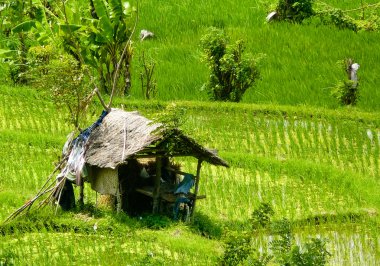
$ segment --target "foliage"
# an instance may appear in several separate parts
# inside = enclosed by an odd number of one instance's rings
[[[354,19],[347,15],[340,9],[332,9],[334,10],[330,10],[327,12],[321,11],[323,12],[319,12],[319,16],[323,24],[331,24],[335,26],[339,29],[349,29],[356,32],[358,31],[358,26]]]
[[[274,240],[270,242],[271,246],[271,251],[272,249],[275,259],[275,261],[279,263],[281,265],[289,265],[291,258],[291,253],[293,237],[292,232],[291,225],[289,221],[285,219],[282,220],[282,221],[272,224],[272,229],[273,233],[278,235],[281,237],[278,239]]]
[[[330,6],[326,3],[318,1],[318,7],[314,9],[313,4],[314,0],[279,0],[276,9],[277,13],[275,19],[289,21],[300,23],[308,18],[318,17],[323,24],[328,25],[333,25],[340,29],[348,29],[356,32],[360,30],[371,31],[377,31],[379,26],[379,16],[374,11],[380,7],[380,3],[369,5],[363,5],[359,8],[348,10],[344,10]],[[360,19],[356,19],[347,14],[350,12],[358,11],[362,10],[362,15]],[[371,9],[370,14],[365,19],[364,11],[367,9]]]
[[[252,240],[255,236],[255,231],[249,232],[244,232],[237,235],[233,235],[225,242],[225,251],[221,259],[221,265],[266,265],[273,260],[280,265],[288,266],[293,265],[305,266],[308,265],[314,265],[319,266],[326,265],[328,259],[331,255],[326,248],[325,241],[318,238],[314,238],[309,242],[305,243],[303,248],[294,244],[294,238],[290,222],[286,218],[280,221],[271,223],[271,232],[279,238],[270,241],[270,248],[272,252],[272,256],[265,253],[259,254],[253,247]],[[264,203],[255,210],[252,215],[256,220],[260,221],[266,225],[274,212],[269,204]]]
[[[77,1],[69,1],[60,8],[65,17],[54,17],[59,25],[59,34],[64,40],[64,48],[68,51],[78,60],[80,64],[85,64],[92,67],[96,71],[100,84],[100,88],[109,94],[115,85],[121,94],[129,94],[130,82],[130,71],[129,69],[132,56],[132,47],[129,41],[131,33],[130,27],[131,17],[130,7],[128,2],[121,0],[114,1],[110,0],[90,0],[91,10],[87,9],[84,10],[78,9]],[[115,81],[114,79],[118,66],[120,71]],[[126,52],[123,54],[124,48]]]
[[[193,229],[198,233],[205,237],[213,239],[215,238],[219,238],[221,237],[223,233],[223,229],[219,223],[218,222],[218,221],[212,219],[208,216],[199,211],[197,211],[194,216],[191,225],[192,229]]]
[[[1,22],[0,30],[7,39],[5,46],[7,53],[1,56],[6,57],[9,64],[9,72],[11,80],[15,83],[26,84],[28,81],[25,75],[27,71],[27,54],[29,49],[35,42],[29,31],[35,24],[34,20],[39,18],[38,14],[42,11],[35,7],[31,1],[13,0],[15,1],[10,1],[2,2],[0,14],[1,14]]]
[[[207,34],[202,37],[201,41],[201,45],[203,49],[204,55],[203,59],[207,64],[210,71],[210,78],[206,86],[212,100],[223,101],[228,101],[239,102],[242,98],[246,90],[253,86],[256,81],[259,77],[259,73],[255,61],[253,57],[244,53],[244,45],[242,40],[238,40],[233,44],[229,44],[229,41],[223,30],[212,27]]]
[[[314,238],[309,242],[307,242],[301,250],[300,246],[293,244],[293,236],[290,222],[284,218],[283,220],[274,224],[273,228],[273,232],[281,238],[271,241],[271,248],[276,262],[282,265],[294,265],[301,266],[314,265],[319,266],[326,265],[331,254],[327,251],[326,246],[326,242],[322,239],[318,238]]]
[[[6,250],[0,250],[0,266],[8,266],[15,265],[15,260],[17,257],[17,256],[13,251],[9,249],[4,249]]]
[[[352,9],[345,10],[333,7],[323,2],[319,2],[319,7],[315,14],[320,20],[323,24],[328,25],[333,25],[339,29],[347,29],[351,30],[355,32],[362,31],[377,31],[379,27],[379,15],[376,11],[380,8],[380,3],[374,4],[370,4],[364,5],[362,1],[361,7]],[[360,17],[356,14],[357,12],[361,13]]]
[[[149,100],[150,99],[155,97],[157,93],[156,81],[153,77],[155,67],[156,63],[152,58],[146,59],[145,57],[145,53],[143,52],[140,59],[141,67],[142,69],[140,73],[140,76],[142,91],[144,98]]]
[[[312,4],[314,0],[279,0],[279,1],[276,8],[277,14],[277,18],[280,20],[292,21],[295,22],[300,23],[305,19],[313,16],[314,15],[314,11],[312,5]]]
[[[172,225],[172,220],[169,218],[165,216],[150,214],[141,217],[141,221],[143,226],[152,229],[157,230],[165,228]]]
[[[91,83],[85,75],[86,70],[86,66],[82,65],[82,66],[70,55],[63,53],[61,54],[51,46],[45,46],[43,47],[35,47],[30,50],[28,61],[30,62],[30,69],[28,72],[28,76],[32,84],[37,87],[43,89],[47,89],[48,94],[59,108],[62,107],[67,108],[70,123],[79,129],[79,122],[83,117],[92,96],[90,95],[91,89]]]
[[[352,59],[346,59],[342,61],[339,61],[338,63],[346,73],[345,73],[348,78],[338,83],[334,89],[333,88],[332,94],[340,103],[342,105],[356,105],[357,102],[359,98],[359,82],[356,80],[352,80],[350,79],[351,67],[353,63]]]
[[[236,236],[230,236],[228,240],[226,241],[225,246],[225,250],[223,256],[221,260],[221,265],[230,265],[232,266],[241,264],[243,262],[255,251],[251,243],[251,236],[247,235],[238,235]]]
[[[52,45],[57,46],[61,45],[67,52],[75,58],[80,66],[85,65],[93,70],[103,91],[110,93],[113,88],[119,88],[119,93],[127,94],[131,85],[130,82],[130,64],[132,57],[132,47],[129,41],[131,33],[130,27],[131,21],[131,14],[128,2],[121,0],[88,0],[87,3],[70,0],[66,1],[47,2],[39,0],[34,1],[14,1],[17,2],[27,2],[29,4],[18,4],[18,9],[25,10],[35,10],[34,14],[29,14],[29,20],[25,21],[24,17],[17,16],[15,12],[9,15],[12,19],[11,23],[13,27],[12,32],[17,33],[21,36],[20,43],[21,47],[19,50],[26,55],[28,49],[25,46],[25,32],[29,32],[40,45]],[[18,65],[23,66],[27,63],[25,59]]]
[[[265,227],[270,224],[271,220],[271,216],[275,213],[274,212],[270,204],[263,202],[265,203],[260,203],[260,206],[256,209],[253,211],[251,220],[253,228]]]
[[[338,82],[332,93],[335,98],[339,101],[341,105],[356,105],[357,102],[359,98],[359,93],[358,86],[355,86],[355,82],[350,80],[343,80],[345,81]]]
[[[168,105],[167,105],[165,109],[155,115],[154,119],[154,122],[161,123],[162,125],[163,126],[159,129],[169,130],[178,128],[181,126],[187,121],[186,112],[186,108],[178,106],[176,103],[172,103]]]

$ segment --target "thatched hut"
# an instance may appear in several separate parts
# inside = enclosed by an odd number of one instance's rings
[[[169,164],[169,159],[174,157],[191,156],[197,159],[198,163],[194,180],[194,190],[186,195],[191,201],[191,215],[194,211],[196,202],[199,197],[198,193],[201,165],[204,161],[214,165],[228,167],[227,163],[217,155],[215,151],[204,148],[193,139],[185,135],[179,129],[167,129],[158,123],[154,123],[137,112],[128,112],[118,109],[111,109],[98,126],[92,130],[88,138],[84,154],[84,161],[89,173],[85,180],[91,183],[91,187],[99,193],[113,195],[117,198],[117,210],[129,210],[133,204],[145,200],[139,196],[146,197],[145,202],[150,200],[152,211],[156,213],[162,210],[162,205],[166,202],[174,202],[178,197],[175,192],[176,180],[170,177],[174,177],[176,173],[185,174]]]

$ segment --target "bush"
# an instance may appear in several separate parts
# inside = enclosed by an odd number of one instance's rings
[[[63,107],[67,109],[69,122],[78,128],[80,120],[85,118],[84,115],[85,111],[88,106],[90,99],[89,95],[92,89],[92,85],[86,74],[88,71],[85,66],[81,66],[73,56],[56,50],[52,47],[47,46],[43,47],[37,47],[31,48],[28,56],[28,60],[30,63],[30,67],[27,73],[31,84],[41,89],[45,90],[59,108]]]
[[[261,203],[259,207],[253,211],[251,220],[253,228],[265,227],[270,223],[271,219],[271,216],[275,213],[269,203]]]
[[[268,243],[272,252],[272,256],[265,253],[260,254],[253,246],[252,239],[258,235],[255,229],[250,232],[243,232],[239,234],[231,234],[225,243],[225,250],[220,262],[221,265],[246,265],[263,266],[274,262],[280,265],[296,265],[303,266],[310,265],[321,266],[326,264],[330,255],[326,248],[326,243],[323,239],[313,238],[302,247],[294,244],[294,240],[291,223],[286,219],[276,222],[270,223],[270,219],[274,212],[270,205],[266,203],[262,203],[252,214],[252,221],[262,227],[271,225],[270,230],[275,239]]]
[[[172,225],[172,220],[169,218],[165,216],[150,214],[149,215],[143,216],[141,217],[141,221],[143,226],[150,229],[157,230],[168,227]]]
[[[313,238],[302,247],[293,244],[294,237],[293,237],[291,225],[289,221],[284,219],[274,224],[272,229],[274,234],[279,236],[279,239],[272,240],[270,244],[271,246],[270,248],[272,251],[276,262],[282,265],[286,265],[305,266],[309,265],[322,266],[327,264],[328,258],[331,254],[327,251],[326,246],[326,242],[322,239],[317,238]]]
[[[303,21],[305,19],[310,17],[314,15],[314,10],[313,12],[312,4],[313,0],[279,0],[278,4],[276,9],[278,18],[280,20],[286,20],[293,21],[299,23]]]
[[[238,40],[233,44],[229,44],[229,40],[223,30],[212,27],[209,31],[210,32],[201,38],[201,43],[204,53],[204,60],[207,64],[210,70],[210,78],[208,82],[205,86],[207,89],[212,100],[223,101],[230,101],[237,102],[241,101],[243,95],[248,88],[252,87],[259,76],[259,73],[254,58],[248,54],[244,54],[244,45],[242,40]]]
[[[245,261],[255,250],[253,248],[251,242],[251,237],[249,236],[230,236],[230,237],[227,242],[226,240],[225,246],[225,250],[221,263],[223,265],[230,265],[228,266],[238,265]]]
[[[341,105],[356,105],[357,102],[359,98],[359,92],[358,88],[359,84],[357,80],[356,73],[356,71],[354,75],[356,77],[351,77],[352,73],[351,72],[354,64],[352,59],[345,59],[345,60],[338,62],[344,70],[345,71],[348,78],[338,83],[335,87],[332,92],[332,95],[339,101]],[[358,69],[360,65],[356,64],[357,68],[356,70]]]
[[[200,212],[197,212],[194,216],[193,220],[191,224],[191,228],[195,231],[203,236],[211,239],[216,238],[218,238],[217,239],[221,237],[223,233],[223,229],[220,224],[217,223],[217,221],[211,219],[206,215]]]
[[[358,87],[354,86],[354,82],[350,80],[344,80],[346,81],[339,82],[336,86],[333,91],[333,96],[339,101],[341,105],[356,105],[357,102],[359,98],[359,94]]]

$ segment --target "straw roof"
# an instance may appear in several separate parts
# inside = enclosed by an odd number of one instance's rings
[[[91,165],[103,168],[114,168],[123,163],[128,159],[134,157],[153,157],[158,155],[175,156],[193,156],[215,165],[220,165],[228,167],[228,165],[224,160],[217,156],[215,151],[204,148],[193,139],[184,135],[179,129],[173,129],[169,131],[165,131],[161,129],[161,124],[157,123],[152,123],[152,121],[142,116],[137,112],[126,112],[122,110],[113,108],[100,125],[92,131],[88,141],[85,157],[85,161]]]

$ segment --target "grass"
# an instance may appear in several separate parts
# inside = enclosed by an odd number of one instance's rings
[[[198,202],[196,222],[191,226],[156,220],[148,217],[139,218],[117,217],[111,211],[101,210],[82,214],[77,212],[63,213],[53,217],[51,208],[28,219],[22,218],[11,224],[12,230],[4,226],[0,228],[4,235],[0,250],[2,260],[8,259],[18,264],[58,264],[71,261],[75,264],[111,264],[123,261],[132,265],[143,263],[155,265],[215,264],[223,250],[223,239],[229,232],[249,229],[249,219],[254,209],[262,202],[269,202],[275,211],[275,220],[285,217],[293,221],[298,241],[302,242],[315,235],[329,239],[328,248],[334,254],[330,262],[334,265],[373,264],[380,256],[376,247],[378,239],[379,181],[379,162],[380,138],[378,117],[376,113],[366,113],[356,109],[346,113],[345,109],[335,111],[304,106],[300,108],[287,106],[190,102],[177,102],[178,106],[186,108],[187,121],[182,128],[206,146],[219,148],[219,154],[230,163],[231,169],[219,168],[204,164],[202,170],[200,193],[207,195],[207,199]],[[0,221],[4,218],[34,195],[54,167],[53,162],[57,160],[69,129],[63,120],[63,112],[58,112],[50,102],[29,88],[12,88],[5,86],[0,89],[1,111],[5,122],[0,123],[1,154],[3,159],[0,163],[0,188]],[[124,106],[128,110],[137,109],[149,117],[164,108],[166,102],[127,101],[118,98],[115,104]],[[196,161],[188,158],[178,158],[184,171],[194,172]],[[268,246],[268,233],[262,230],[257,239],[257,248],[264,251]],[[96,194],[87,186],[85,191],[86,203],[91,206],[95,201]],[[94,120],[97,116],[96,112],[87,119]],[[99,229],[95,232],[93,227],[96,222]],[[101,108],[96,103],[94,108]]]
[[[127,110],[138,110],[150,118],[173,100],[178,107],[186,108],[187,121],[181,128],[207,147],[218,149],[220,155],[230,163],[230,168],[218,168],[203,163],[201,175],[200,193],[207,195],[206,199],[198,202],[195,220],[191,225],[175,223],[167,219],[149,216],[132,218],[125,215],[115,215],[112,211],[94,207],[96,195],[87,185],[85,192],[85,202],[89,209],[53,215],[53,208],[21,218],[7,225],[0,225],[0,264],[33,265],[91,265],[95,264],[160,265],[215,265],[223,251],[223,241],[229,233],[250,230],[250,218],[253,211],[261,202],[270,202],[275,212],[274,221],[286,217],[292,221],[297,242],[301,243],[312,237],[328,238],[328,249],[332,254],[330,265],[375,265],[380,259],[379,245],[380,135],[379,83],[376,75],[379,71],[379,32],[352,32],[314,24],[266,24],[264,20],[270,4],[265,1],[225,1],[222,6],[217,0],[202,1],[148,1],[140,2],[140,18],[138,30],[147,29],[155,32],[156,38],[142,42],[135,41],[131,97],[115,99],[115,106],[122,106]],[[0,221],[4,220],[10,213],[34,196],[54,167],[70,129],[65,122],[64,110],[58,111],[46,96],[30,87],[14,87],[0,84]],[[206,92],[200,89],[209,76],[206,67],[200,60],[201,52],[198,42],[209,26],[224,27],[233,40],[244,38],[248,52],[265,55],[260,63],[262,77],[254,89],[248,91],[242,103],[210,103]],[[335,63],[345,57],[354,57],[361,66],[359,72],[361,96],[357,107],[340,107],[330,95],[330,88],[344,75]],[[155,101],[143,101],[139,80],[139,56],[143,51],[157,61],[156,76],[158,87],[158,95]],[[265,229],[257,233],[255,248],[266,252],[271,236]],[[346,1],[328,0],[331,5],[346,9],[360,7],[360,1]],[[94,102],[83,127],[95,120],[101,110],[100,103]],[[187,158],[178,158],[184,171],[194,172],[197,161]]]
[[[311,24],[289,24],[283,23],[265,24],[268,5],[263,1],[240,1],[238,5],[231,1],[225,1],[222,6],[216,1],[199,2],[181,1],[167,1],[158,3],[147,1],[140,3],[140,19],[138,30],[147,29],[155,33],[156,38],[142,42],[136,41],[135,54],[137,60],[143,51],[157,61],[155,77],[158,85],[158,98],[162,100],[207,100],[207,93],[200,88],[207,81],[208,71],[201,59],[200,39],[210,26],[223,27],[233,40],[242,39],[246,42],[247,52],[263,57],[260,63],[261,79],[254,88],[247,91],[243,99],[245,103],[273,103],[283,105],[309,105],[318,107],[337,108],[338,104],[330,94],[337,81],[345,78],[345,75],[336,62],[348,57],[354,58],[361,66],[358,74],[360,81],[360,99],[358,105],[360,109],[368,111],[379,111],[379,83],[377,78],[379,57],[378,32],[361,32],[357,33],[347,30],[340,30],[327,26]],[[142,99],[139,77],[140,65],[135,63],[132,70],[133,74],[131,97]],[[327,1],[332,5],[346,9],[360,6],[360,1]],[[366,3],[376,3],[376,1],[366,1]]]

